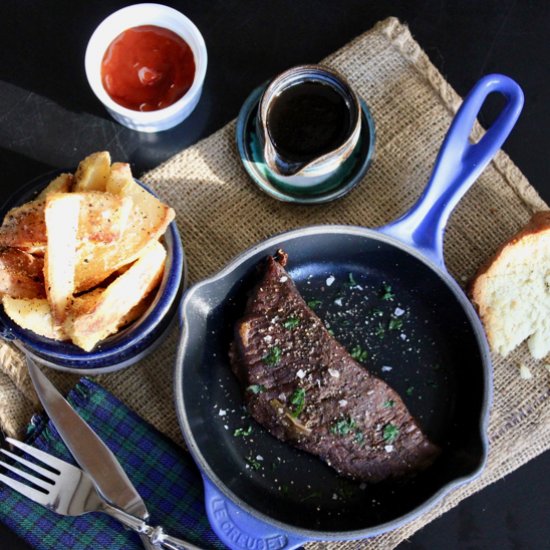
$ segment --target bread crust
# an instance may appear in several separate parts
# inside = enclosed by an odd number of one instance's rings
[[[540,211],[535,213],[525,227],[500,246],[497,250],[479,269],[468,285],[467,292],[483,323],[491,349],[505,357],[517,344],[509,349],[503,351],[502,344],[502,335],[498,333],[503,321],[497,317],[502,316],[505,312],[497,311],[491,303],[488,297],[488,284],[492,278],[505,275],[514,276],[514,268],[520,268],[525,265],[517,262],[517,252],[523,248],[527,251],[535,250],[540,246],[544,246],[544,241],[546,237],[550,238],[550,211]],[[527,259],[535,266],[537,259],[532,256]]]

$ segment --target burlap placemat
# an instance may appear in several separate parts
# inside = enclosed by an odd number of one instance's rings
[[[235,125],[234,121],[203,141],[177,155],[143,177],[175,210],[189,264],[191,284],[213,273],[241,251],[272,234],[296,227],[321,223],[343,223],[375,227],[396,218],[415,202],[427,181],[440,144],[461,101],[401,23],[390,17],[325,59],[324,63],[341,71],[370,106],[377,128],[376,154],[372,166],[359,186],[344,199],[326,205],[307,207],[279,203],[258,191],[243,170],[235,147]],[[399,530],[359,543],[310,544],[314,549],[391,548],[467,496],[498,479],[550,447],[550,373],[541,362],[531,361],[524,346],[505,360],[494,356],[495,392],[490,424],[491,451],[487,468],[479,479],[457,490],[429,512]],[[445,240],[445,260],[450,273],[463,284],[498,246],[526,223],[534,211],[548,208],[506,154],[501,151],[452,213]],[[162,347],[138,365],[117,373],[96,377],[100,383],[173,440],[183,443],[173,405],[172,371],[178,332],[174,330]],[[37,403],[19,354],[7,345],[0,349],[0,423],[7,433],[19,436]],[[64,391],[74,384],[76,377],[48,370],[48,375]],[[534,377],[530,380],[520,379],[518,368],[520,362],[528,366]],[[477,125],[474,138],[483,131]]]

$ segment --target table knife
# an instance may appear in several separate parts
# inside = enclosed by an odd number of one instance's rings
[[[151,530],[145,523],[149,516],[145,503],[135,488],[113,453],[92,429],[76,412],[39,368],[29,355],[25,353],[28,370],[38,396],[46,412],[66,445],[81,468],[88,473],[101,496],[110,504],[121,511],[120,521],[139,532],[139,524]],[[153,529],[154,537],[140,532],[140,538],[147,549],[165,548],[179,548],[198,549],[194,546],[164,534],[161,527]]]

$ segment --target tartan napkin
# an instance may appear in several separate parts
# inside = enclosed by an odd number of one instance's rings
[[[114,453],[146,503],[151,516],[151,525],[162,525],[166,532],[208,549],[225,549],[210,527],[205,513],[200,475],[190,456],[134,413],[102,387],[84,378],[70,392],[67,399]],[[45,509],[0,483],[0,520],[36,549],[107,550],[141,550],[143,546],[137,534],[126,530],[115,520],[100,512],[77,517],[65,517]],[[75,463],[51,422],[43,416],[35,414],[28,429],[27,443],[69,462]]]

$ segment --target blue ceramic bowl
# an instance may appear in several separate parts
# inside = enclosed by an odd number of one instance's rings
[[[179,299],[187,279],[187,271],[184,253],[176,224],[172,221],[164,236],[164,244],[167,250],[167,261],[163,277],[153,302],[143,316],[122,330],[100,342],[91,352],[87,352],[71,343],[52,340],[20,327],[10,319],[0,306],[0,337],[12,341],[40,362],[56,369],[81,374],[96,374],[114,371],[131,365],[153,350],[168,330],[176,316]],[[61,170],[36,179],[21,188],[5,201],[0,210],[0,221],[10,209],[33,199]],[[153,194],[152,190],[137,180],[140,185]]]

